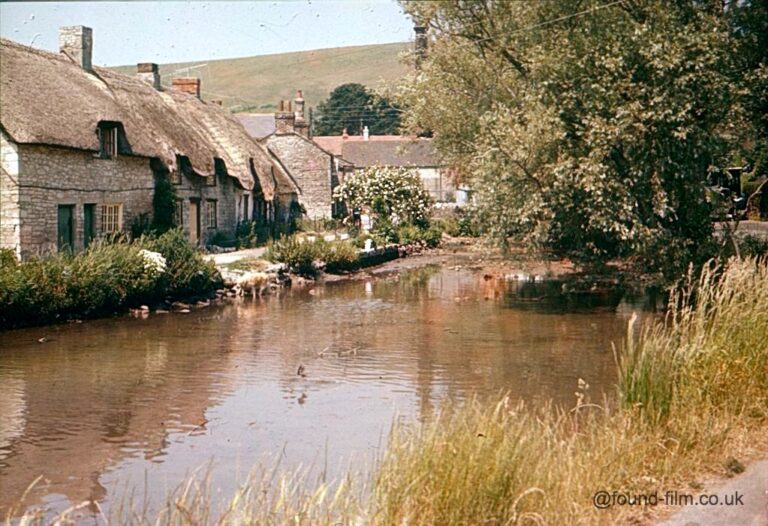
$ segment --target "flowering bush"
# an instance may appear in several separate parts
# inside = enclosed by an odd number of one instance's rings
[[[346,202],[349,209],[369,207],[380,222],[426,224],[432,203],[430,195],[424,188],[420,178],[414,170],[400,167],[372,167],[354,174],[333,191],[335,199]]]

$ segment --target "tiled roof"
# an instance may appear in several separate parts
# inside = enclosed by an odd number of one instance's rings
[[[427,139],[418,139],[414,140],[402,138],[400,140],[384,141],[364,141],[344,142],[341,157],[354,166],[362,168],[376,165],[385,166],[430,167],[439,166],[431,141]]]

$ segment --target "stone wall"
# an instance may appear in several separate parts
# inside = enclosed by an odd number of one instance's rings
[[[215,185],[206,184],[211,180],[193,174],[180,176],[180,184],[175,184],[176,196],[182,208],[182,222],[181,226],[187,239],[190,239],[191,227],[191,205],[193,201],[200,203],[200,237],[199,244],[203,245],[209,242],[217,232],[221,232],[230,238],[234,236],[237,224],[241,220],[246,217],[239,205],[243,195],[251,193],[241,189],[232,177],[219,175],[215,177],[216,181]],[[207,228],[208,207],[211,200],[216,200],[217,216],[217,229]],[[253,208],[251,196],[249,200],[249,209]]]
[[[140,157],[119,156],[113,159],[102,159],[92,152],[38,145],[19,145],[19,169],[18,186],[20,213],[19,240],[21,256],[42,255],[57,251],[57,213],[59,205],[74,205],[74,250],[83,249],[84,219],[84,204],[95,204],[94,231],[97,237],[102,234],[101,215],[101,204],[122,204],[122,230],[129,230],[133,221],[143,214],[151,218],[154,178],[149,159]]]
[[[0,130],[0,248],[9,248],[16,251],[17,257],[20,256],[19,247],[19,231],[20,225],[18,180],[19,172],[19,163],[18,146],[10,140],[4,133]]]
[[[264,140],[267,146],[275,153],[294,179],[300,190],[299,201],[305,208],[308,218],[332,218],[333,205],[332,192],[338,182],[334,168],[332,156],[310,140],[295,133],[280,135],[275,133]]]
[[[96,237],[104,234],[101,213],[101,204],[122,204],[122,230],[130,233],[131,225],[143,215],[150,222],[152,214],[155,177],[148,158],[121,156],[111,159],[101,159],[93,152],[38,145],[17,145],[0,133],[0,248],[13,248],[21,258],[57,252],[58,220],[58,206],[72,204],[74,213],[73,228],[73,250],[84,249],[84,204],[94,204],[94,233]],[[233,178],[225,175],[216,176],[216,185],[205,184],[211,180],[193,175],[183,175],[180,184],[174,185],[181,206],[183,231],[188,239],[190,234],[190,202],[200,202],[200,244],[206,244],[218,231],[233,237],[239,221],[250,216],[253,206],[253,194],[240,188]],[[216,201],[216,228],[208,228],[207,211],[211,201]],[[249,194],[248,210],[243,210],[244,194]]]

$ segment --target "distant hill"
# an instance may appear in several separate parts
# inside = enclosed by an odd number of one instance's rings
[[[163,85],[170,85],[172,77],[193,76],[201,78],[202,97],[206,100],[219,99],[234,112],[273,112],[280,99],[293,100],[297,89],[302,89],[308,106],[314,106],[327,98],[331,90],[340,84],[355,82],[373,88],[392,83],[407,73],[408,68],[398,60],[401,53],[412,48],[410,42],[336,48],[239,58],[159,65]],[[124,74],[136,74],[136,65],[111,68]]]

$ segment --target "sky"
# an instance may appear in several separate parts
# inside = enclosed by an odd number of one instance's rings
[[[168,63],[229,58],[324,48],[407,41],[412,39],[412,22],[394,0],[280,0],[272,1],[205,2],[157,1],[105,2],[0,2],[0,36],[31,46],[58,52],[58,27],[70,25],[84,25],[93,28],[93,64],[104,66],[130,65],[142,62]]]

